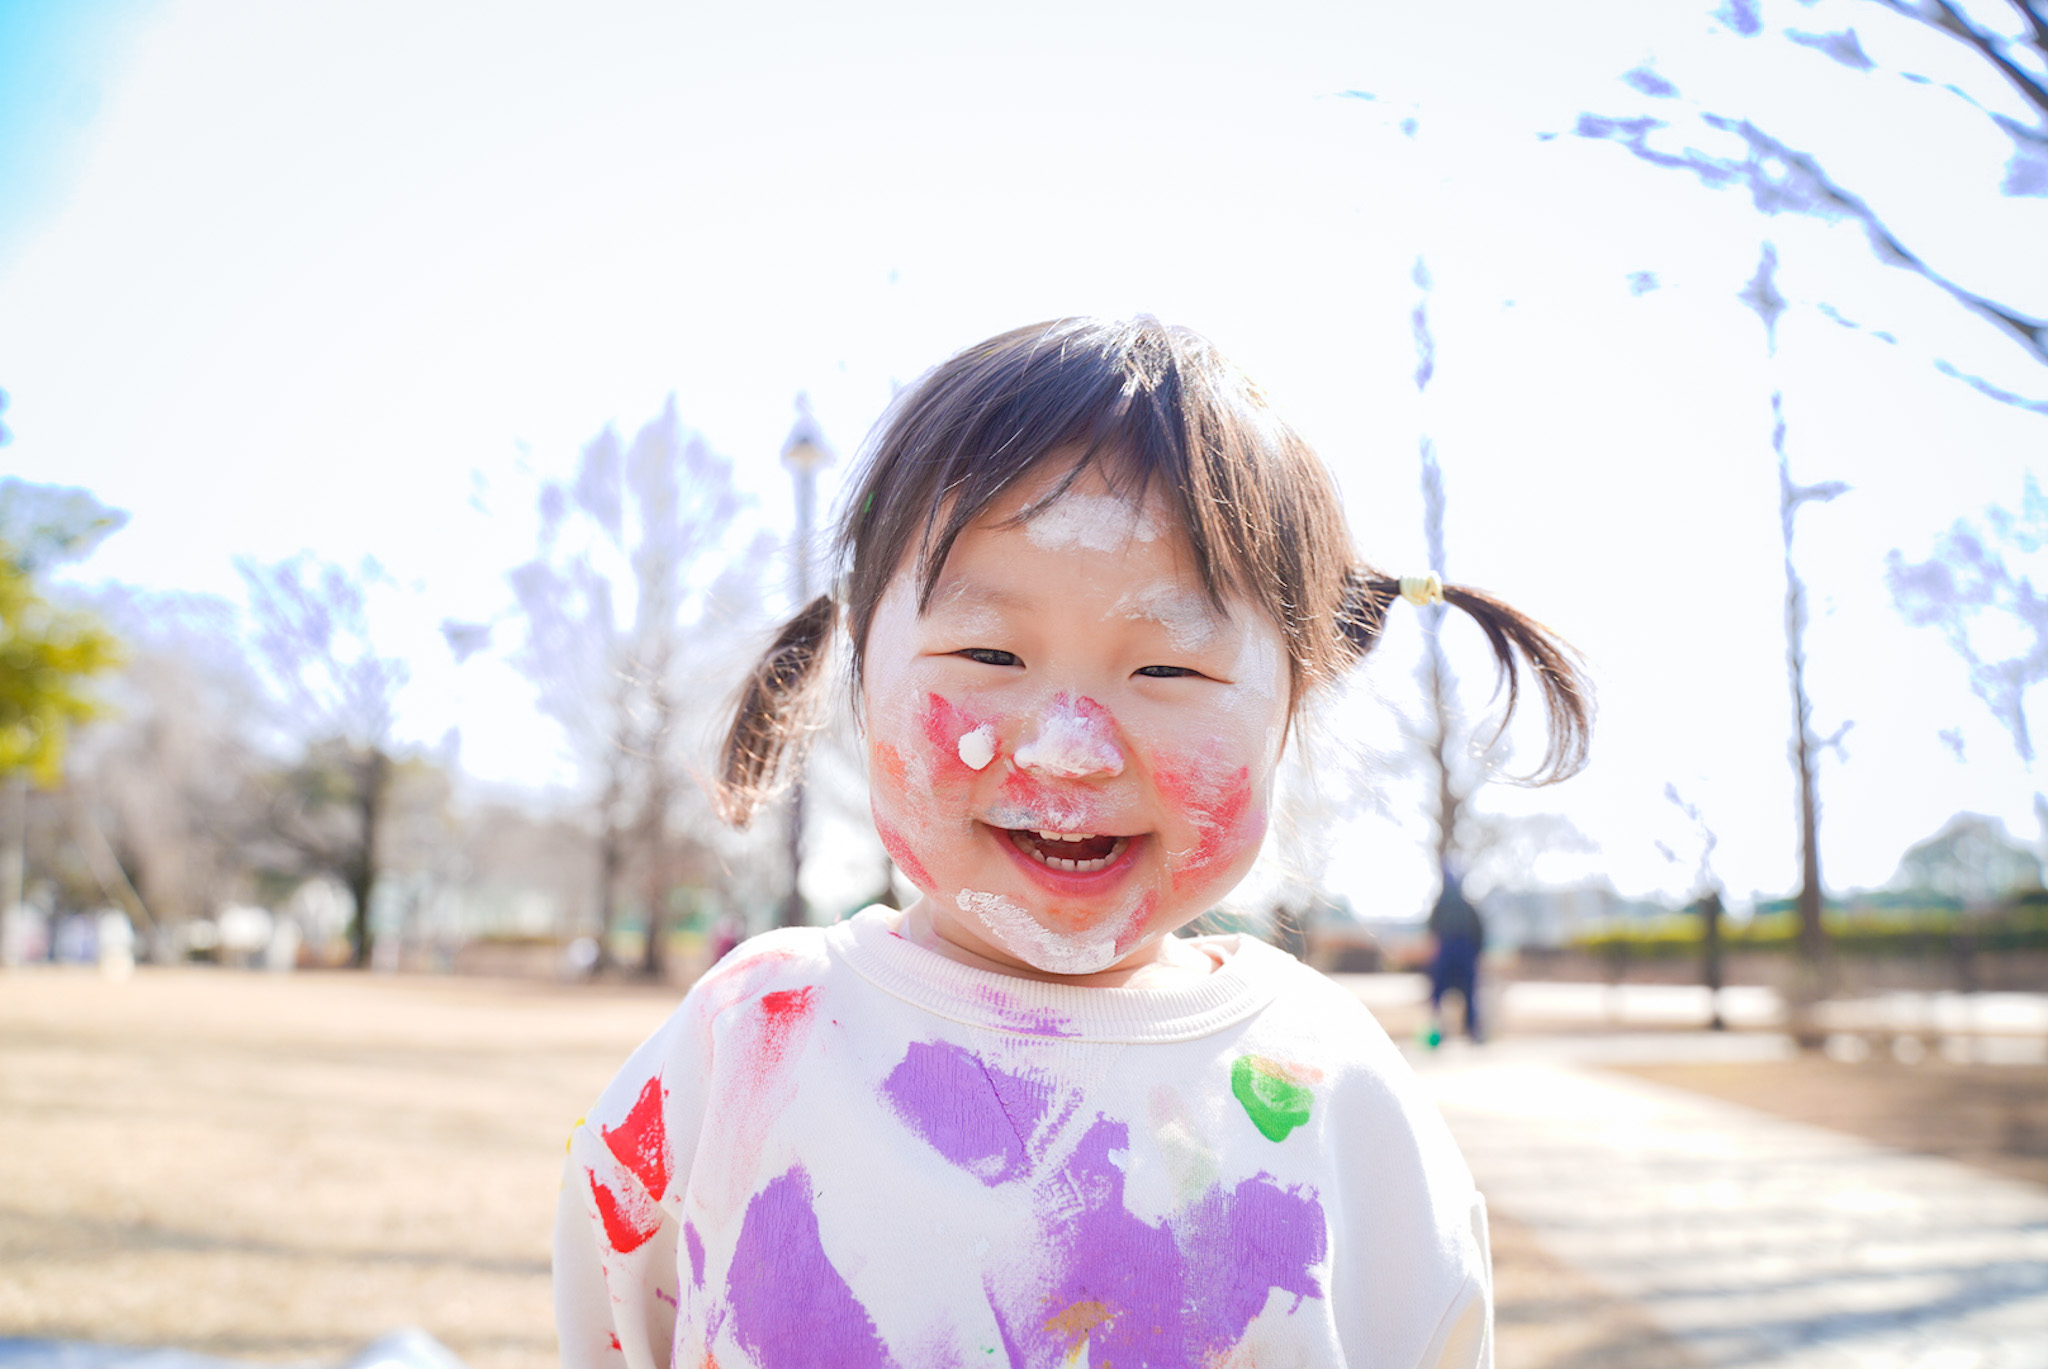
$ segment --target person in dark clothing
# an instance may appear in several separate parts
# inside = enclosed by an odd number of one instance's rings
[[[1485,932],[1480,912],[1464,894],[1460,877],[1447,862],[1442,871],[1442,890],[1426,923],[1437,945],[1431,968],[1432,1022],[1428,1039],[1433,1047],[1442,1039],[1442,1000],[1446,992],[1455,989],[1463,1000],[1466,1034],[1475,1042],[1482,1039],[1478,1010],[1477,982],[1479,958],[1484,948]]]

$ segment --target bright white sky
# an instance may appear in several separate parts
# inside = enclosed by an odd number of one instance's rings
[[[1941,261],[2048,315],[2048,202],[1995,196],[2003,149],[1958,100],[1843,68],[1774,34],[1857,26],[1870,53],[2007,100],[1965,60],[1862,0],[1766,8],[1767,35],[1744,43],[1712,28],[1705,4],[1053,3],[1034,5],[258,4],[10,5],[18,65],[40,63],[39,105],[0,104],[0,161],[23,191],[0,214],[0,384],[10,392],[8,471],[87,488],[134,517],[80,575],[235,596],[234,556],[376,556],[407,586],[384,603],[393,643],[416,659],[407,725],[422,740],[461,726],[464,765],[486,780],[563,784],[575,778],[517,676],[490,658],[455,669],[432,627],[505,608],[504,570],[531,553],[531,490],[608,421],[631,433],[674,390],[683,416],[737,462],[768,526],[787,519],[788,481],[775,459],[801,388],[841,452],[853,451],[897,383],[979,336],[1053,314],[1149,312],[1202,329],[1263,380],[1338,471],[1363,551],[1393,571],[1422,567],[1415,441],[1433,433],[1449,476],[1451,578],[1494,589],[1559,627],[1590,654],[1603,690],[1595,765],[1566,787],[1496,801],[1569,816],[1601,852],[1537,862],[1539,879],[1603,873],[1625,892],[1684,891],[1691,874],[1655,849],[1688,840],[1661,790],[1675,781],[1720,830],[1719,868],[1732,891],[1787,892],[1797,874],[1769,390],[1784,387],[1796,477],[1850,481],[1855,493],[1801,514],[1800,555],[1818,607],[1810,645],[1820,730],[1854,718],[1846,759],[1825,764],[1824,865],[1836,889],[1885,882],[1903,849],[1963,808],[1996,814],[2031,838],[2030,779],[1936,634],[1903,626],[1881,580],[1888,548],[1921,557],[1951,520],[2017,497],[2048,446],[2048,419],[1991,404],[1933,371],[1937,356],[2041,396],[2048,373],[1919,282],[1875,265],[1853,230],[1757,216],[1744,200],[1641,165],[1613,145],[1564,137],[1580,111],[1633,114],[1650,105],[1617,78],[1645,60],[1705,104],[1754,115],[1882,202]],[[1329,884],[1375,915],[1414,913],[1432,879],[1402,781],[1386,780],[1386,809],[1333,828]],[[1413,624],[1398,630],[1338,729],[1383,742],[1415,657]],[[1409,268],[1421,253],[1432,270],[1440,372],[1424,406],[1413,399]],[[1734,300],[1772,236],[1791,306],[1769,365],[1761,325]],[[1891,347],[1826,320],[1819,302],[1902,339]],[[1960,762],[1936,734],[1962,728]]]

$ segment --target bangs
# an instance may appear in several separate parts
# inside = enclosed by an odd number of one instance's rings
[[[1323,464],[1271,412],[1256,387],[1197,334],[1143,317],[1129,321],[1063,320],[1006,333],[954,357],[914,386],[883,425],[838,540],[849,567],[848,604],[858,666],[875,606],[899,569],[916,578],[919,612],[926,611],[959,534],[1022,482],[1055,460],[1069,465],[1051,491],[1011,520],[1025,523],[1059,503],[1084,471],[1094,470],[1114,494],[1136,504],[1156,492],[1180,534],[1205,591],[1220,612],[1239,599],[1269,614],[1289,644],[1294,686],[1327,667],[1321,645],[1334,621],[1350,547]]]

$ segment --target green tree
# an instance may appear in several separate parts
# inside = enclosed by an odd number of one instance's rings
[[[98,715],[102,710],[87,688],[88,681],[120,664],[120,644],[91,614],[54,606],[38,589],[20,554],[0,543],[0,777],[26,776],[42,786],[53,785],[60,779],[70,730]]]
[[[60,779],[71,730],[101,711],[85,684],[120,663],[119,642],[92,616],[51,603],[38,588],[36,577],[49,567],[83,557],[126,521],[126,515],[105,506],[85,490],[33,484],[12,477],[0,481],[0,792],[7,810],[0,818],[0,915],[7,915],[20,902],[24,872],[27,784],[53,785]]]
[[[65,748],[71,729],[99,712],[84,683],[119,664],[119,642],[91,615],[52,604],[39,589],[36,578],[51,567],[82,558],[126,522],[126,515],[102,504],[86,490],[0,479],[0,778],[27,776],[46,786],[61,776]]]

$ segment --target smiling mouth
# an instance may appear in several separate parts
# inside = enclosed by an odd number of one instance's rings
[[[1104,834],[1063,833],[1029,829],[1005,829],[1007,837],[1018,850],[1036,863],[1064,873],[1086,874],[1109,868],[1128,846],[1131,838]]]

